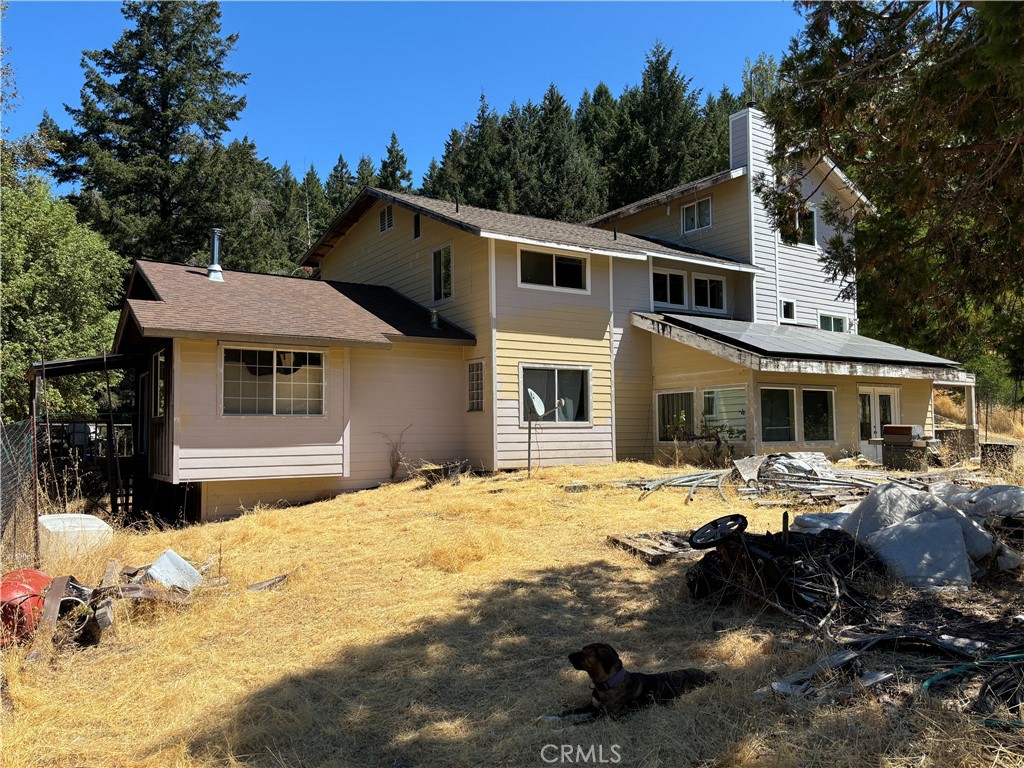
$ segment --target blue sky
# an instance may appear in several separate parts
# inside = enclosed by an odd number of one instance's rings
[[[312,161],[323,179],[342,152],[353,170],[361,154],[368,154],[379,166],[393,130],[406,153],[417,186],[432,157],[440,158],[448,132],[474,119],[481,91],[499,113],[512,102],[539,101],[551,81],[574,106],[584,91],[604,81],[615,95],[640,80],[646,53],[658,38],[673,51],[676,65],[705,93],[725,85],[738,92],[744,60],[765,51],[779,58],[802,25],[790,2],[767,0],[763,2],[551,3],[223,2],[221,32],[240,34],[228,67],[250,75],[243,89],[249,104],[231,134],[251,137],[261,154],[278,166],[287,161],[299,177]],[[12,0],[1,30],[22,98],[15,112],[4,119],[12,137],[33,129],[46,109],[62,125],[71,125],[62,104],[79,105],[82,82],[81,51],[111,47],[125,26],[118,2],[36,2]]]

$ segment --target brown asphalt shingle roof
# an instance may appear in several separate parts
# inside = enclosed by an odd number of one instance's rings
[[[156,262],[137,261],[133,281],[144,280],[158,299],[127,298],[118,335],[120,341],[126,320],[131,317],[144,337],[212,337],[231,340],[256,340],[272,338],[296,342],[329,343],[345,346],[389,346],[392,340],[404,338],[462,344],[474,344],[473,336],[442,319],[437,329],[430,327],[430,311],[390,288],[224,270],[224,282],[209,281],[206,268]]]
[[[420,196],[366,187],[354,202],[334,220],[322,237],[314,244],[303,258],[302,264],[314,264],[329,252],[350,227],[360,220],[378,199],[394,203],[475,235],[529,243],[542,243],[557,247],[643,259],[648,254],[675,256],[685,255],[712,264],[736,266],[737,261],[683,247],[654,242],[643,238],[588,226],[502,212]]]

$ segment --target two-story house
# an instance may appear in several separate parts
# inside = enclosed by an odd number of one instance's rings
[[[543,465],[657,458],[677,435],[716,432],[740,453],[814,448],[833,455],[868,451],[884,422],[930,425],[933,382],[972,383],[956,363],[858,336],[855,301],[843,299],[817,263],[826,229],[811,210],[800,244],[781,243],[752,187],[772,138],[760,112],[750,108],[732,116],[730,169],[607,214],[586,225],[574,225],[366,188],[309,250],[302,263],[318,270],[315,280],[226,272],[173,265],[140,262],[134,267],[115,349],[144,353],[150,362],[141,379],[151,475],[163,482],[195,488],[204,520],[230,514],[258,502],[299,502],[394,478],[400,460],[467,460],[488,471]],[[866,203],[838,169],[823,163],[808,176],[816,200],[831,194],[851,205]]]

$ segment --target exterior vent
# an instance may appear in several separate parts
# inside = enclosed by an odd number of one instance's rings
[[[210,281],[217,282],[224,282],[221,266],[219,264],[219,244],[222,230],[214,227],[211,231],[211,257],[212,261],[207,270],[207,276]]]

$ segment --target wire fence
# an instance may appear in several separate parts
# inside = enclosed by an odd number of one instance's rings
[[[0,551],[0,561],[3,571],[35,563],[37,556],[37,534],[36,518],[37,510],[34,454],[37,438],[30,419],[12,423],[0,423],[0,524],[0,537],[2,544]]]

